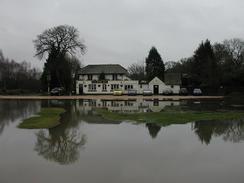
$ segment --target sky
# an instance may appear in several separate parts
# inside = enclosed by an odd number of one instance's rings
[[[17,61],[26,61],[31,62],[32,66],[42,68],[45,61],[34,57],[35,51],[33,44],[33,40],[46,29],[59,25],[71,25],[75,27],[79,30],[80,36],[87,48],[86,55],[79,55],[79,59],[85,64],[110,64],[117,63],[126,67],[131,64],[137,62],[143,62],[147,56],[149,51],[152,46],[156,47],[164,61],[179,61],[181,58],[190,57],[201,42],[206,39],[210,39],[212,43],[217,42],[221,42],[225,39],[238,38],[244,38],[244,1],[242,0],[40,0],[0,0],[0,48],[6,57],[14,59]]]

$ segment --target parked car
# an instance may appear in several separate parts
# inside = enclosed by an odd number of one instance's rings
[[[202,90],[199,88],[195,88],[193,91],[193,95],[197,96],[202,95]]]
[[[137,90],[128,90],[128,95],[133,96],[137,95]]]
[[[64,94],[64,88],[62,87],[55,87],[57,88],[53,88],[50,92],[51,95],[55,95],[59,96]]]
[[[123,92],[122,90],[114,90],[113,93],[113,95],[120,96],[124,93]]]
[[[188,95],[188,91],[187,88],[181,88],[179,92],[180,95]]]
[[[143,95],[146,96],[152,96],[153,94],[154,93],[150,90],[143,90]]]
[[[173,90],[169,88],[167,88],[163,90],[163,95],[172,95],[173,94]]]

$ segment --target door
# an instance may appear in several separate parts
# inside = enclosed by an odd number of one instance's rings
[[[153,90],[155,95],[158,95],[159,93],[159,85],[154,85],[153,89],[154,88],[154,90]]]
[[[79,87],[79,95],[82,95],[83,93],[83,84],[80,84]]]

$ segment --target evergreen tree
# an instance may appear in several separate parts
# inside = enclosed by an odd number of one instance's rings
[[[74,57],[70,57],[67,55],[63,56],[62,54],[60,57],[52,58],[50,53],[50,55],[45,64],[44,63],[44,68],[43,73],[41,78],[43,91],[47,91],[48,84],[50,89],[57,87],[63,87],[68,95],[69,94],[75,86],[75,80],[78,77],[77,72],[79,71],[80,67],[80,63],[78,59]],[[48,80],[49,77],[49,82]]]
[[[164,80],[164,74],[165,68],[164,63],[160,55],[155,47],[152,47],[147,58],[146,59],[146,70],[147,78],[149,81],[153,79],[154,77],[158,77],[159,79]]]
[[[218,66],[212,46],[209,40],[204,41],[206,42],[202,42],[196,51],[193,57],[193,64],[191,68],[191,72],[194,84],[202,87],[213,88],[218,88],[219,83]]]
[[[99,76],[99,81],[104,81],[105,79],[105,73],[103,71]]]

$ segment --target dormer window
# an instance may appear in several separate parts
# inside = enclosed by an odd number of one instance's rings
[[[92,74],[88,74],[88,80],[92,80],[93,79],[93,75]]]
[[[117,74],[113,74],[113,80],[118,80],[118,75]]]

